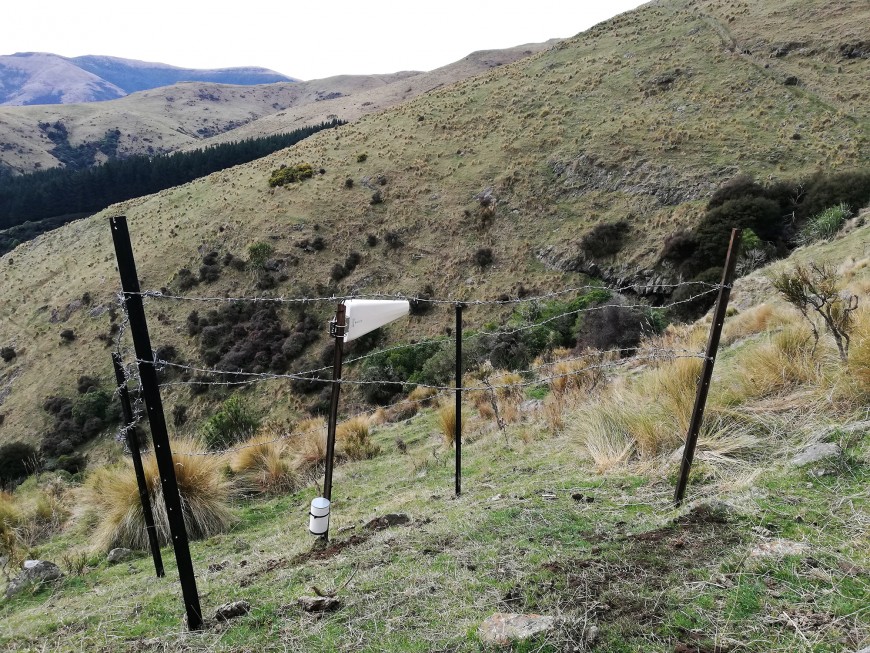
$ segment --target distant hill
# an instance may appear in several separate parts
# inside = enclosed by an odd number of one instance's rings
[[[197,81],[239,85],[248,85],[295,81],[294,79],[264,68],[249,67],[202,70],[181,68],[160,63],[145,62],[114,57],[91,55],[69,58],[49,53],[28,53],[0,56],[0,105],[16,106],[97,102],[120,98],[131,93],[170,85],[183,81]]]
[[[182,149],[195,149],[207,144],[280,134],[337,117],[349,121],[408,100],[420,94],[499,67],[553,46],[555,41],[537,44],[527,44],[500,50],[480,51],[431,72],[405,71],[388,74],[335,76],[326,79],[245,86],[197,81],[179,83],[138,92],[107,102],[83,102],[76,104],[32,106],[0,106],[0,174],[22,174],[60,166],[84,167],[113,158],[166,153]],[[105,69],[124,60],[101,57],[90,57]],[[85,70],[75,68],[83,79],[105,81]],[[118,84],[130,82],[108,74]],[[91,158],[79,154],[93,151]],[[121,88],[107,82],[108,88]]]

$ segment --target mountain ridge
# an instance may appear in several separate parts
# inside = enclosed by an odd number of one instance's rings
[[[106,101],[123,97],[133,92],[151,89],[184,81],[201,81],[245,85],[297,81],[292,78],[264,68],[250,67],[212,69],[191,69],[156,63],[99,55],[88,55],[77,57],[65,57],[51,53],[33,52],[22,52],[0,56],[0,106],[48,105]]]

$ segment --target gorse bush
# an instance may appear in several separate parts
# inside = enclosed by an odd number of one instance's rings
[[[217,449],[229,447],[252,436],[260,426],[261,417],[249,404],[244,398],[238,395],[234,395],[225,401],[218,412],[213,415],[207,420],[202,429],[202,433],[205,443],[209,449]]]
[[[268,182],[270,187],[278,187],[304,180],[313,177],[314,173],[313,167],[310,163],[304,162],[293,166],[289,166],[283,165],[277,169],[272,171]]]
[[[850,172],[819,173],[800,181],[778,181],[763,185],[744,175],[730,180],[714,193],[699,224],[691,232],[678,232],[667,238],[660,259],[672,262],[684,276],[691,278],[713,265],[723,265],[732,228],[751,229],[765,245],[765,251],[772,255],[785,256],[792,247],[808,238],[828,237],[840,218],[832,213],[814,224],[828,208],[843,205],[854,208],[865,206],[870,200],[870,171],[862,170]]]

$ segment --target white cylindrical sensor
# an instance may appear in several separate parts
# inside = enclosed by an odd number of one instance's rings
[[[322,535],[328,532],[329,525],[330,505],[330,501],[323,497],[317,497],[311,501],[309,531],[314,535]]]

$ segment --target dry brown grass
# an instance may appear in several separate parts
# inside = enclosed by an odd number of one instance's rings
[[[224,475],[225,459],[221,456],[192,454],[206,451],[204,444],[192,439],[171,441],[173,460],[187,533],[191,539],[202,539],[226,531],[235,520],[228,504],[230,485]],[[101,468],[90,476],[84,487],[83,498],[96,517],[97,523],[93,538],[93,545],[97,550],[104,551],[117,547],[145,550],[149,547],[133,464],[128,464],[112,468]],[[171,542],[168,519],[155,458],[150,455],[143,462],[159,542],[164,545]]]
[[[408,394],[407,401],[415,402],[423,406],[427,405],[438,392],[436,389],[422,386],[417,386]]]
[[[307,470],[318,465],[325,460],[327,437],[327,422],[322,416],[301,421],[295,425],[292,445],[295,455],[294,466],[301,471]]]
[[[604,471],[635,456],[643,460],[673,451],[681,442],[686,433],[696,390],[701,360],[690,358],[669,361],[651,370],[629,383],[615,384],[604,397],[581,408],[571,416],[570,429],[593,459],[599,471]]]
[[[758,334],[788,324],[794,323],[797,317],[793,312],[764,303],[753,307],[734,316],[727,318],[724,325],[720,346],[727,346],[743,338]]]
[[[446,402],[441,405],[437,411],[437,422],[440,428],[445,446],[450,447],[454,446],[457,424],[456,407],[454,402]],[[465,421],[460,415],[460,423],[459,425],[460,431],[464,431],[465,425]]]
[[[273,427],[239,444],[240,449],[234,453],[231,459],[230,466],[236,476],[233,480],[235,486],[242,494],[272,494],[290,491],[298,485],[298,478],[287,455],[288,451],[287,441],[279,430]]]
[[[369,424],[369,420],[367,416],[362,415],[338,424],[336,430],[336,446],[339,452],[351,460],[363,460],[372,458],[380,452],[380,446],[372,440]]]
[[[826,359],[831,355],[823,341],[815,348],[812,336],[805,326],[791,326],[771,335],[769,341],[740,354],[738,365],[738,383],[741,400],[765,397],[785,392],[789,392],[802,385],[820,386],[824,384]]]
[[[853,378],[859,391],[866,396],[870,396],[870,308],[865,307],[854,315],[854,325],[852,335],[852,340],[849,351],[848,372]]]

